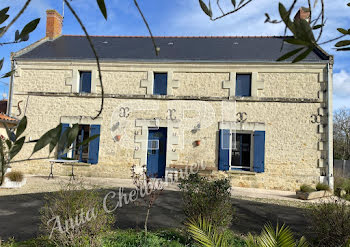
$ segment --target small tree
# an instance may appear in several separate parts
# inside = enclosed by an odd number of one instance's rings
[[[143,166],[141,171],[139,172],[136,171],[136,166],[133,166],[132,171],[132,176],[133,182],[141,198],[145,203],[147,208],[146,216],[144,225],[145,235],[146,236],[147,236],[148,228],[148,223],[150,212],[150,211],[156,200],[157,200],[161,193],[164,189],[164,185],[162,180],[161,179],[153,178],[152,176],[148,175],[146,170],[146,166]]]
[[[350,159],[350,108],[343,108],[336,111],[335,110],[334,117],[334,158],[337,159],[347,160]]]

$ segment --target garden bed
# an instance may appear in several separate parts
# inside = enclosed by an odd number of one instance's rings
[[[307,200],[318,199],[320,198],[332,196],[332,194],[331,192],[322,190],[323,191],[316,191],[308,192],[298,191],[297,190],[296,195],[298,199]]]

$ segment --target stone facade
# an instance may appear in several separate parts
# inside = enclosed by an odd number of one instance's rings
[[[329,71],[326,64],[249,64],[137,63],[102,63],[102,72],[105,95],[105,99],[102,116],[95,120],[90,119],[99,109],[101,101],[100,96],[101,90],[94,61],[88,62],[32,62],[19,60],[16,65],[18,69],[13,81],[13,93],[11,114],[19,118],[26,114],[29,122],[26,132],[27,137],[33,140],[39,137],[47,130],[54,127],[61,122],[88,124],[101,124],[99,164],[77,167],[77,175],[130,178],[132,165],[144,165],[146,160],[148,128],[153,126],[168,127],[168,135],[166,167],[203,162],[214,171],[210,172],[211,177],[229,177],[234,186],[289,190],[294,190],[303,183],[314,184],[320,181],[325,181],[327,173],[327,115],[326,92]],[[222,123],[231,123],[233,130],[244,131],[262,127],[266,132],[265,155],[265,171],[261,173],[238,171],[218,171],[219,130]],[[236,73],[252,73],[252,97],[234,97]],[[21,170],[26,173],[48,175],[49,167],[47,160],[14,163],[12,168]],[[163,96],[152,95],[152,75],[154,71],[168,72],[168,95]],[[77,72],[83,70],[92,70],[92,94],[77,94]],[[68,175],[71,171],[69,166],[58,165],[54,167],[54,174]],[[33,145],[27,144],[17,159],[28,158],[32,150]],[[244,111],[246,119],[244,123],[237,122],[237,115]],[[33,158],[46,156],[49,150],[42,150]],[[128,117],[121,118],[120,113],[127,110]],[[195,145],[196,140],[202,141],[199,146]],[[116,135],[122,138],[118,141],[114,140]]]

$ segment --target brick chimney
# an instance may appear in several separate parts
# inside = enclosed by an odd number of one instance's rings
[[[61,15],[55,10],[47,10],[46,12],[47,16],[46,27],[46,37],[53,39],[62,34],[62,23],[63,19]]]
[[[310,12],[309,8],[301,7],[297,13],[296,14],[294,18],[294,20],[298,20],[302,19],[307,21],[310,22]]]

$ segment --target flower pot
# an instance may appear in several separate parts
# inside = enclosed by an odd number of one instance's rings
[[[195,143],[196,146],[199,146],[201,142],[200,140],[196,140]]]
[[[116,135],[115,138],[115,140],[119,142],[121,138],[121,135]]]

